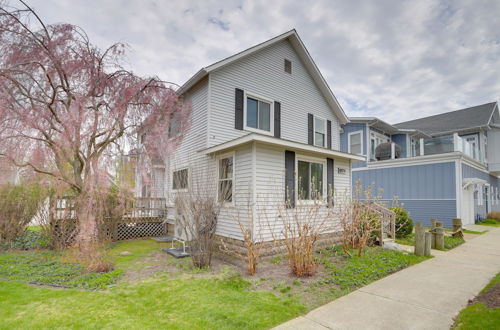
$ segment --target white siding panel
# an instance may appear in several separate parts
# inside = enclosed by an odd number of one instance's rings
[[[252,200],[252,177],[253,173],[252,150],[252,145],[245,145],[235,150],[234,169],[233,196],[233,204],[222,209],[219,215],[216,233],[221,236],[225,236],[236,239],[242,239],[242,234],[240,226],[240,222],[246,229],[252,226],[251,210]]]
[[[234,129],[235,88],[239,88],[266,98],[281,102],[281,138],[303,143],[307,143],[308,134],[307,125],[307,114],[310,113],[332,121],[332,148],[339,151],[339,124],[338,119],[328,105],[326,101],[289,42],[285,40],[238,61],[212,73],[210,79],[210,123],[208,145],[213,146],[244,135],[249,132]],[[284,72],[284,58],[292,60],[292,75]]]
[[[285,191],[285,185],[284,181],[285,173],[285,168],[284,149],[276,147],[261,144],[257,144],[256,153],[256,224],[258,224],[255,231],[256,235],[267,241],[279,237],[283,229],[283,215],[299,211],[287,211],[284,209]],[[337,203],[341,202],[350,192],[351,173],[349,161],[337,159],[334,159],[334,187],[339,196]],[[336,214],[338,207],[332,210],[323,206],[318,214],[317,221],[323,222],[328,213],[331,217],[328,220],[327,226],[334,231],[339,230],[339,219]],[[338,174],[338,168],[345,169],[345,174]],[[309,212],[306,206],[298,209],[304,212]],[[309,156],[306,154],[300,154],[303,156]]]
[[[207,106],[208,88],[208,79],[205,79],[196,85],[184,96],[186,102],[191,102],[192,106],[190,121],[191,121],[189,130],[186,133],[182,141],[177,147],[175,151],[167,162],[165,185],[166,193],[166,197],[172,205],[176,195],[172,190],[172,174],[176,169],[189,168],[191,179],[191,184],[196,183],[200,181],[200,173],[207,171],[207,167],[208,157],[198,152],[198,150],[203,149],[206,145],[207,129],[206,123],[208,104]]]

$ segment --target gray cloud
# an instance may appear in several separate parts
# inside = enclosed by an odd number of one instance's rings
[[[377,116],[390,122],[396,122],[492,101],[500,99],[500,21],[497,16],[500,11],[500,1],[447,1],[424,0],[420,1],[338,1],[322,0],[311,3],[298,0],[252,1],[130,1],[92,0],[82,1],[60,0],[31,0],[31,4],[48,23],[67,22],[81,26],[101,48],[119,40],[128,43],[132,48],[127,64],[136,72],[145,75],[157,75],[166,80],[182,83],[200,68],[295,27],[349,116]]]

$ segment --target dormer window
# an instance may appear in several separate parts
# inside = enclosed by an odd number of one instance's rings
[[[265,98],[249,94],[246,94],[245,107],[245,129],[248,130],[271,135],[273,134],[273,111],[273,101]]]
[[[325,140],[326,132],[326,120],[315,116],[314,119],[314,145],[317,146],[321,147],[325,147],[326,138]]]

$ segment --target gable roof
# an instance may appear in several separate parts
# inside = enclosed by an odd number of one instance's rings
[[[177,92],[181,95],[187,91],[198,82],[210,73],[238,60],[244,57],[249,56],[260,50],[275,44],[283,40],[288,39],[301,60],[324,97],[330,107],[339,119],[340,124],[344,124],[349,122],[349,120],[315,63],[302,41],[298,35],[295,29],[291,30],[264,42],[247,49],[201,69],[179,88]]]
[[[416,129],[431,135],[436,135],[453,132],[465,131],[485,127],[489,125],[496,109],[498,111],[497,101],[489,103],[472,107],[422,118],[396,124],[394,126],[400,129],[406,128],[409,129]]]

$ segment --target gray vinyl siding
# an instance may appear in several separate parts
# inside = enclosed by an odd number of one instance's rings
[[[234,129],[235,87],[262,97],[281,102],[281,138],[302,143],[307,143],[308,132],[307,125],[307,114],[311,113],[322,118],[332,121],[332,148],[338,150],[340,146],[339,141],[339,123],[337,118],[316,85],[289,42],[285,40],[210,73],[210,104],[208,145],[213,146],[245,135],[250,132]],[[292,75],[284,72],[284,58],[291,60],[292,64]]]
[[[372,194],[392,204],[394,200],[410,212],[414,221],[423,221],[425,225],[429,224],[430,219],[434,218],[444,222],[445,226],[451,226],[451,221],[456,215],[456,195],[455,162],[440,163],[393,167],[378,169],[364,169],[353,171],[352,178],[352,184],[356,187],[358,180],[363,191],[367,190],[371,187]]]
[[[452,219],[456,217],[456,200],[406,200],[402,199],[395,203],[392,201],[387,201],[389,205],[401,207],[408,211],[410,215],[410,217],[415,223],[419,221],[423,223],[426,226],[430,226],[430,219],[436,219],[442,221],[445,227],[450,228],[452,227]]]
[[[363,155],[366,156],[368,151],[367,138],[367,123],[350,123],[343,126],[343,132],[340,136],[340,150],[343,152],[349,152],[348,139],[349,133],[357,132],[358,131],[362,131],[363,151]],[[367,166],[365,161],[360,161],[352,164],[354,168],[363,167]]]
[[[255,185],[256,189],[256,204],[255,231],[256,235],[264,240],[269,240],[280,237],[283,227],[283,215],[296,211],[292,210],[285,211],[284,207],[285,195],[284,187],[285,169],[285,150],[277,147],[261,144],[256,144],[255,166],[256,174],[256,181]],[[350,194],[350,190],[351,174],[349,161],[344,160],[334,159],[334,189],[342,197]],[[338,230],[339,222],[339,218],[333,217],[331,222],[328,227],[332,230]],[[296,155],[309,156],[316,157],[306,153],[296,153]],[[339,174],[338,168],[345,169],[345,174]],[[321,214],[326,214],[326,207],[324,207]],[[294,210],[299,210],[299,207]]]
[[[362,169],[353,171],[353,185],[359,180],[364,190],[373,185],[373,191],[376,192],[382,189],[382,199],[389,199],[395,198],[404,199],[455,199],[456,195],[455,174],[455,162],[441,163],[393,167],[377,169]]]

